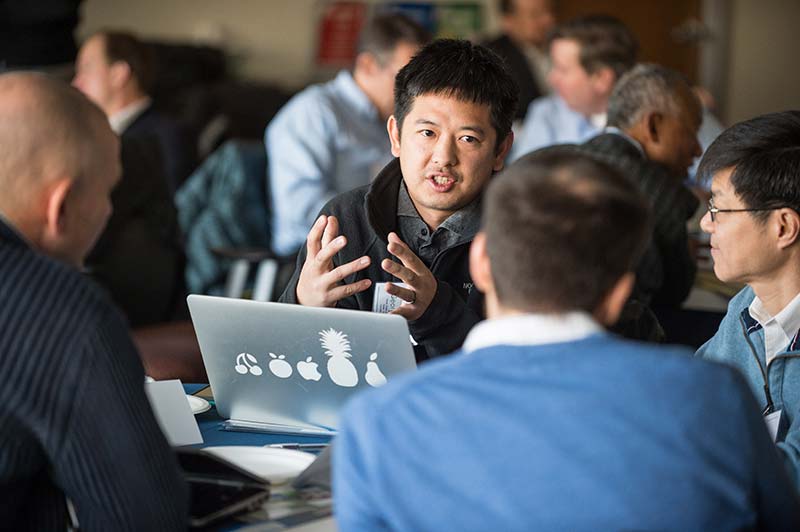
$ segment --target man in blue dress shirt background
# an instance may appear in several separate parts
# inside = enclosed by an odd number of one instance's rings
[[[325,203],[336,195],[367,184],[392,159],[386,121],[393,111],[394,97],[393,89],[396,74],[430,38],[426,30],[399,12],[376,15],[362,30],[353,71],[342,70],[334,80],[307,88],[287,103],[270,123],[264,136],[268,158],[268,179],[272,212],[273,250],[280,255],[290,255],[300,248],[319,211]]]

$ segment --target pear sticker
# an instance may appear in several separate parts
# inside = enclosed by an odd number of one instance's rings
[[[379,387],[384,385],[387,381],[386,377],[381,371],[376,361],[378,354],[373,352],[370,356],[370,360],[367,364],[367,370],[365,375],[365,379],[368,384],[373,387]]]
[[[347,335],[330,327],[330,329],[319,332],[321,344],[326,354],[329,358],[327,364],[327,371],[329,376],[334,383],[343,387],[353,387],[357,385],[358,381],[358,375],[355,367],[349,359],[352,357],[350,350],[350,343],[347,339]]]
[[[293,368],[285,359],[285,355],[276,355],[270,352],[269,355],[272,359],[269,364],[269,370],[276,376],[283,379],[289,378],[293,372]]]

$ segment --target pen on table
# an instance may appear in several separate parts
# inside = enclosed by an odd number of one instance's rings
[[[326,443],[278,443],[268,445],[268,447],[276,448],[293,449],[301,449],[324,448],[330,444]]]

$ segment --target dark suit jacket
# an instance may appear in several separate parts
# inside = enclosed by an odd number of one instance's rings
[[[523,51],[518,48],[511,38],[505,34],[484,44],[503,58],[512,76],[518,84],[520,92],[519,104],[515,120],[523,120],[531,101],[543,95],[543,91],[539,85],[534,74],[531,69],[529,62]]]
[[[110,197],[114,211],[104,231],[86,261],[91,277],[107,290],[114,301],[124,312],[133,328],[169,320],[182,291],[183,257],[175,207],[164,176],[160,153],[154,139],[123,136],[121,144],[122,178]]]
[[[641,300],[647,304],[677,306],[685,300],[691,290],[696,272],[696,262],[689,252],[686,222],[699,207],[699,200],[683,184],[680,180],[672,176],[664,166],[648,160],[630,141],[618,134],[606,133],[592,138],[583,145],[583,149],[614,165],[636,182],[649,201],[653,214],[653,232],[652,241],[637,269],[636,289]]]
[[[170,190],[172,194],[188,176],[194,168],[191,148],[187,137],[176,122],[155,110],[151,105],[132,122],[122,134],[122,139],[152,137],[156,142],[156,148],[159,152],[161,157],[165,176]]]
[[[121,314],[101,292],[74,269],[31,249],[14,230],[0,219],[0,374],[4,377],[0,400],[0,516],[3,530],[66,530],[69,521],[65,496],[73,502],[82,530],[186,530],[188,493],[176,460],[152,413],[143,387],[144,371]]]

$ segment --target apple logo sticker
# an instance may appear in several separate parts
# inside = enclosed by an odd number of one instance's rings
[[[308,356],[305,361],[301,361],[296,364],[296,368],[301,377],[306,380],[319,381],[321,378],[321,374],[318,370],[318,364],[312,361],[312,356]]]

